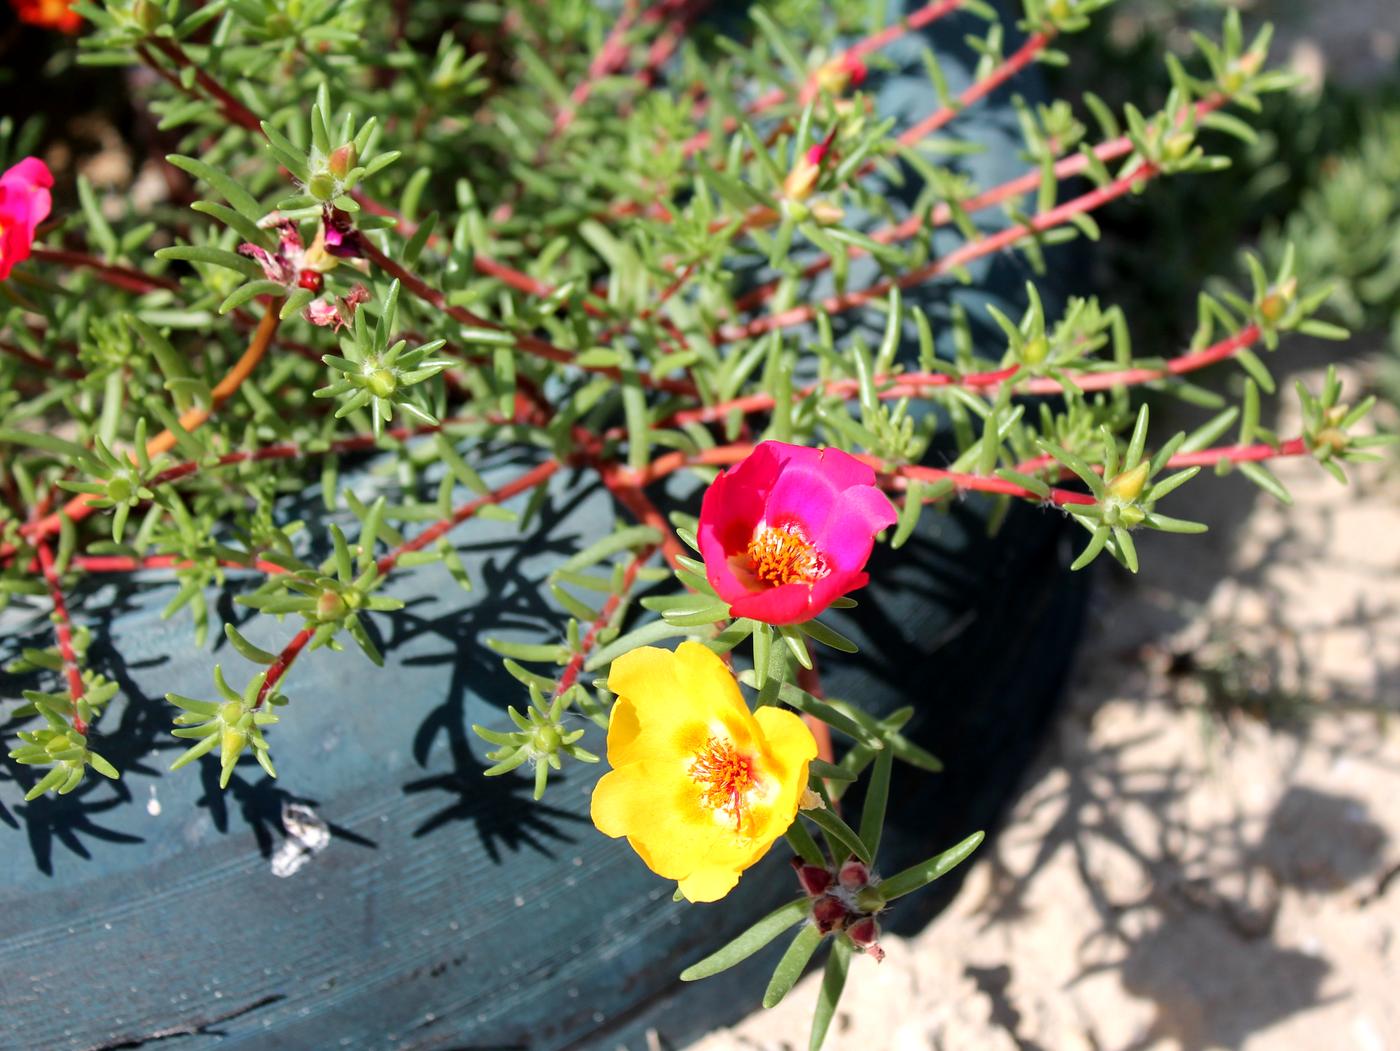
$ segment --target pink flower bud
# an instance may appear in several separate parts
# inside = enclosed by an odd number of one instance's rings
[[[883,960],[885,953],[878,943],[880,933],[879,926],[873,918],[866,917],[851,925],[846,932],[856,946],[879,962]]]
[[[818,928],[824,934],[841,928],[848,914],[844,905],[834,897],[824,895],[813,902],[812,909],[812,917]]]
[[[869,882],[870,876],[869,869],[859,860],[852,858],[842,865],[838,875],[838,880],[841,886],[848,890],[857,890],[866,886]]]
[[[798,859],[794,859],[794,866],[798,880],[804,891],[811,897],[821,896],[830,887],[832,879],[831,874],[826,868],[803,863]]]

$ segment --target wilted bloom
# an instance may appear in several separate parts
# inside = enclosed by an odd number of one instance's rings
[[[286,286],[289,292],[304,289],[320,294],[324,286],[324,274],[339,266],[339,258],[354,256],[351,239],[334,218],[335,213],[328,209],[325,213],[322,227],[309,249],[305,247],[296,224],[287,218],[274,214],[263,221],[262,225],[277,231],[279,239],[278,249],[272,253],[255,243],[242,243],[238,252],[257,261],[268,279]],[[302,315],[314,325],[338,329],[351,323],[356,307],[369,299],[368,289],[358,285],[345,297],[311,300]]]
[[[757,862],[791,824],[817,748],[811,732],[794,713],[768,706],[751,714],[730,671],[712,651],[697,642],[684,642],[673,652],[653,647],[635,649],[613,662],[607,686],[617,695],[608,732],[607,757],[612,769],[597,783],[592,796],[592,819],[602,833],[626,838],[652,872],[678,882],[682,894],[692,902],[716,901],[734,887],[743,871]]]
[[[769,440],[760,444],[745,460],[720,475],[704,494],[697,537],[710,585],[730,606],[731,614],[777,625],[799,623],[819,615],[836,599],[868,583],[865,567],[877,533],[895,523],[897,515],[887,496],[876,487],[874,470],[839,449],[814,449]]]
[[[70,8],[73,0],[11,0],[11,5],[20,21],[32,25],[59,30],[66,33],[76,33],[82,25],[82,18]]]
[[[29,257],[36,228],[49,214],[51,206],[50,188],[53,184],[53,177],[47,166],[37,158],[27,157],[0,175],[0,280],[7,279],[14,265]]]

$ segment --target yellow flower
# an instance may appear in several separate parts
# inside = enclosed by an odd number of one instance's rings
[[[612,769],[597,783],[592,798],[592,819],[601,832],[615,838],[625,836],[653,873],[678,881],[681,893],[692,902],[716,901],[734,887],[743,871],[757,862],[793,822],[817,747],[812,734],[795,714],[769,706],[751,714],[731,673],[717,655],[700,643],[684,642],[673,652],[649,646],[633,650],[613,663],[607,687],[618,695],[611,716],[606,752]]]

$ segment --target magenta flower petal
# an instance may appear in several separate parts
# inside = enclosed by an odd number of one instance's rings
[[[814,537],[814,543],[826,553],[836,566],[847,569],[863,567],[872,549],[874,536],[897,522],[897,515],[889,500],[882,492],[873,488],[858,487],[845,490],[837,498],[826,521]]]
[[[794,522],[801,524],[810,541],[824,527],[841,492],[822,471],[820,466],[789,460],[771,490],[764,506],[764,519],[772,525]]]
[[[745,617],[775,625],[798,623],[810,619],[814,615],[810,610],[811,588],[801,584],[790,584],[748,593],[743,597],[731,604],[731,614],[736,617]]]
[[[0,176],[0,280],[6,279],[15,265],[29,257],[37,227],[50,214],[53,177],[47,166],[37,158],[29,157],[23,159]]]

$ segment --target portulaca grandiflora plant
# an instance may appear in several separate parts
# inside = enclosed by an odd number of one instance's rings
[[[926,512],[971,491],[1037,505],[1084,527],[1079,569],[1106,552],[1132,571],[1151,531],[1196,532],[1187,483],[1203,468],[1236,473],[1286,501],[1266,461],[1306,455],[1337,475],[1386,439],[1356,432],[1371,403],[1345,404],[1336,378],[1302,396],[1304,428],[1287,436],[1260,426],[1259,397],[1275,387],[1261,356],[1290,331],[1337,339],[1344,333],[1313,317],[1328,293],[1252,263],[1250,288],[1201,297],[1196,338],[1167,360],[1134,356],[1130,317],[1091,298],[1048,317],[1033,286],[1022,317],[992,313],[1005,336],[999,361],[973,358],[967,317],[955,314],[952,360],[936,355],[934,326],[900,294],[929,282],[970,280],[969,265],[995,253],[1021,253],[1039,267],[1044,246],[1096,234],[1095,209],[1172,177],[1218,169],[1211,136],[1250,136],[1245,116],[1289,78],[1266,67],[1267,32],[1247,42],[1233,13],[1192,64],[1168,60],[1175,88],[1159,112],[1112,112],[1097,98],[1021,107],[1025,175],[990,187],[956,174],[962,116],[1034,64],[1066,61],[1056,47],[1110,0],[1026,0],[1013,26],[980,0],[938,0],[882,27],[866,0],[787,0],[756,6],[734,39],[697,28],[703,2],[402,3],[318,0],[79,0],[84,62],[145,67],[135,90],[179,151],[166,158],[190,211],[104,209],[85,182],[60,187],[32,150],[38,128],[3,126],[0,169],[0,597],[52,610],[53,647],[27,650],[11,671],[34,674],[34,687],[0,713],[14,760],[33,772],[29,798],[122,773],[102,757],[103,714],[118,686],[89,665],[70,602],[79,579],[156,570],[173,580],[167,615],[192,618],[202,640],[214,590],[235,584],[239,602],[285,626],[285,646],[265,651],[225,624],[238,666],[213,666],[206,696],[168,696],[176,736],[190,745],[174,764],[219,763],[225,783],[242,758],[274,771],[276,723],[323,699],[296,694],[298,657],[321,646],[381,664],[367,619],[394,616],[397,572],[436,559],[471,587],[456,547],[483,515],[528,523],[556,471],[595,471],[619,507],[619,524],[567,558],[549,589],[572,620],[552,645],[491,642],[522,687],[512,726],[478,727],[499,776],[533,776],[537,799],[562,763],[597,762],[584,730],[606,728],[606,772],[592,796],[593,821],[692,902],[718,901],[781,839],[795,856],[794,900],[681,977],[710,976],[796,928],[763,1000],[778,1003],[824,941],[831,949],[811,1046],[821,1044],[854,953],[880,958],[880,914],[972,854],[980,833],[902,872],[879,874],[879,848],[893,763],[935,770],[938,762],[899,732],[910,711],[877,719],[854,704],[821,699],[814,648],[852,649],[821,615],[858,599],[873,543],[900,547]],[[955,96],[929,53],[926,115],[901,128],[863,92],[891,42],[956,13],[984,20],[971,82]],[[1195,433],[1154,434],[1139,396],[1146,389],[1216,407]],[[367,504],[340,482],[339,464],[373,454],[397,488]],[[680,471],[706,486],[697,518],[658,511],[655,486]],[[358,521],[358,530],[290,521],[286,500],[318,480],[327,510]],[[491,489],[472,462],[505,445],[531,452],[529,469]],[[1246,371],[1240,405],[1192,383],[1196,372],[1230,360]],[[834,337],[833,317],[882,314],[883,338]],[[907,210],[872,190],[870,176],[923,182]],[[950,421],[957,454],[938,467],[923,462],[939,420]],[[842,790],[865,778],[863,813],[842,815]],[[930,238],[945,226],[962,234],[960,246],[935,254]],[[904,332],[917,332],[917,362],[896,360]],[[853,282],[851,262],[876,260],[873,281]],[[672,588],[639,603],[632,591],[666,579]],[[758,266],[773,275],[761,285],[735,276]],[[308,562],[307,532],[331,554]]]

